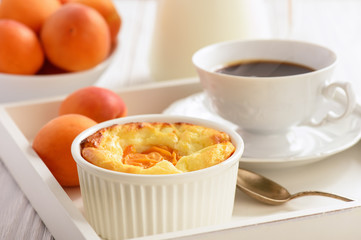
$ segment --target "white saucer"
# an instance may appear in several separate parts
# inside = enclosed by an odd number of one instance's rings
[[[270,154],[266,151],[274,146],[268,146],[276,142],[273,136],[257,138],[253,135],[244,136],[236,125],[222,118],[212,111],[206,99],[206,95],[202,92],[177,101],[170,105],[163,113],[174,115],[182,115],[202,118],[224,123],[230,126],[238,132],[243,137],[245,144],[245,151],[240,163],[243,167],[264,168],[269,168],[292,167],[306,164],[318,161],[332,155],[347,149],[357,143],[361,137],[361,117],[357,111],[348,117],[335,123],[325,125],[321,127],[314,128],[306,126],[295,127],[289,137],[293,143],[292,147],[286,145],[281,148],[277,148],[277,154]],[[289,148],[299,148],[299,151],[295,151]]]

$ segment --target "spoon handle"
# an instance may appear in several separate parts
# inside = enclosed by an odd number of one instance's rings
[[[321,196],[328,197],[340,200],[347,202],[353,201],[353,200],[348,198],[333,194],[324,192],[316,191],[303,191],[305,192],[300,192],[292,195],[291,194],[290,199],[293,199],[298,197],[307,196]]]

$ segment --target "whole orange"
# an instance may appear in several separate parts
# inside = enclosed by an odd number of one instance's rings
[[[112,90],[100,87],[93,86],[89,86],[77,90],[69,95],[64,99],[60,105],[59,110],[59,115],[74,113],[83,115],[88,117],[92,119],[97,122],[101,122],[112,119],[126,116],[127,112],[127,108],[122,98],[114,92]]]
[[[99,12],[104,18],[107,23],[110,30],[111,38],[112,43],[116,42],[117,36],[120,30],[122,24],[122,20],[112,0],[100,0],[102,1],[96,0],[61,0],[62,3],[67,3],[74,2],[83,4],[93,8]]]
[[[44,54],[39,40],[34,32],[30,28],[23,24],[14,20],[4,19],[0,19],[0,72],[14,74],[35,74],[41,67],[44,61]]]
[[[47,166],[61,186],[78,186],[79,182],[76,164],[71,153],[71,144],[77,135],[88,128],[96,124],[96,122],[82,115],[76,114],[67,114],[55,118],[51,120],[40,129],[33,142],[32,147]]]
[[[57,0],[25,0],[27,1],[21,0],[1,0],[0,5],[0,18],[5,19],[3,18],[16,20],[23,23],[32,29],[37,33],[39,32],[44,21],[52,14],[61,6],[60,2]]]
[[[111,46],[109,29],[103,17],[94,9],[85,5],[76,3],[70,3],[64,5],[45,21],[40,34],[41,41],[43,45],[45,53],[49,61],[56,66],[64,69],[68,71],[80,71],[92,68],[107,58],[110,52]]]

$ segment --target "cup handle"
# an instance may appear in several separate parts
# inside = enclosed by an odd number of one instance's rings
[[[337,99],[336,95],[336,91],[339,89],[343,91],[346,98],[346,99],[342,104],[345,110],[342,114],[338,114],[330,110],[327,114],[322,120],[317,122],[315,119],[311,119],[308,125],[310,125],[314,127],[317,127],[323,125],[327,123],[334,122],[343,119],[347,117],[352,113],[356,106],[356,97],[354,91],[353,91],[350,83],[346,82],[334,82],[327,86],[322,90],[322,94],[327,98],[332,99]]]

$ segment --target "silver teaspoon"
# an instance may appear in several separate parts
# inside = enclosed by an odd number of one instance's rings
[[[298,197],[314,195],[328,197],[348,202],[353,200],[344,197],[329,193],[317,191],[307,191],[301,192],[294,194],[290,194],[287,189],[278,184],[273,181],[258,174],[244,169],[239,169],[238,172],[237,183],[237,187],[245,193],[251,197],[261,202],[272,205],[279,205]]]

